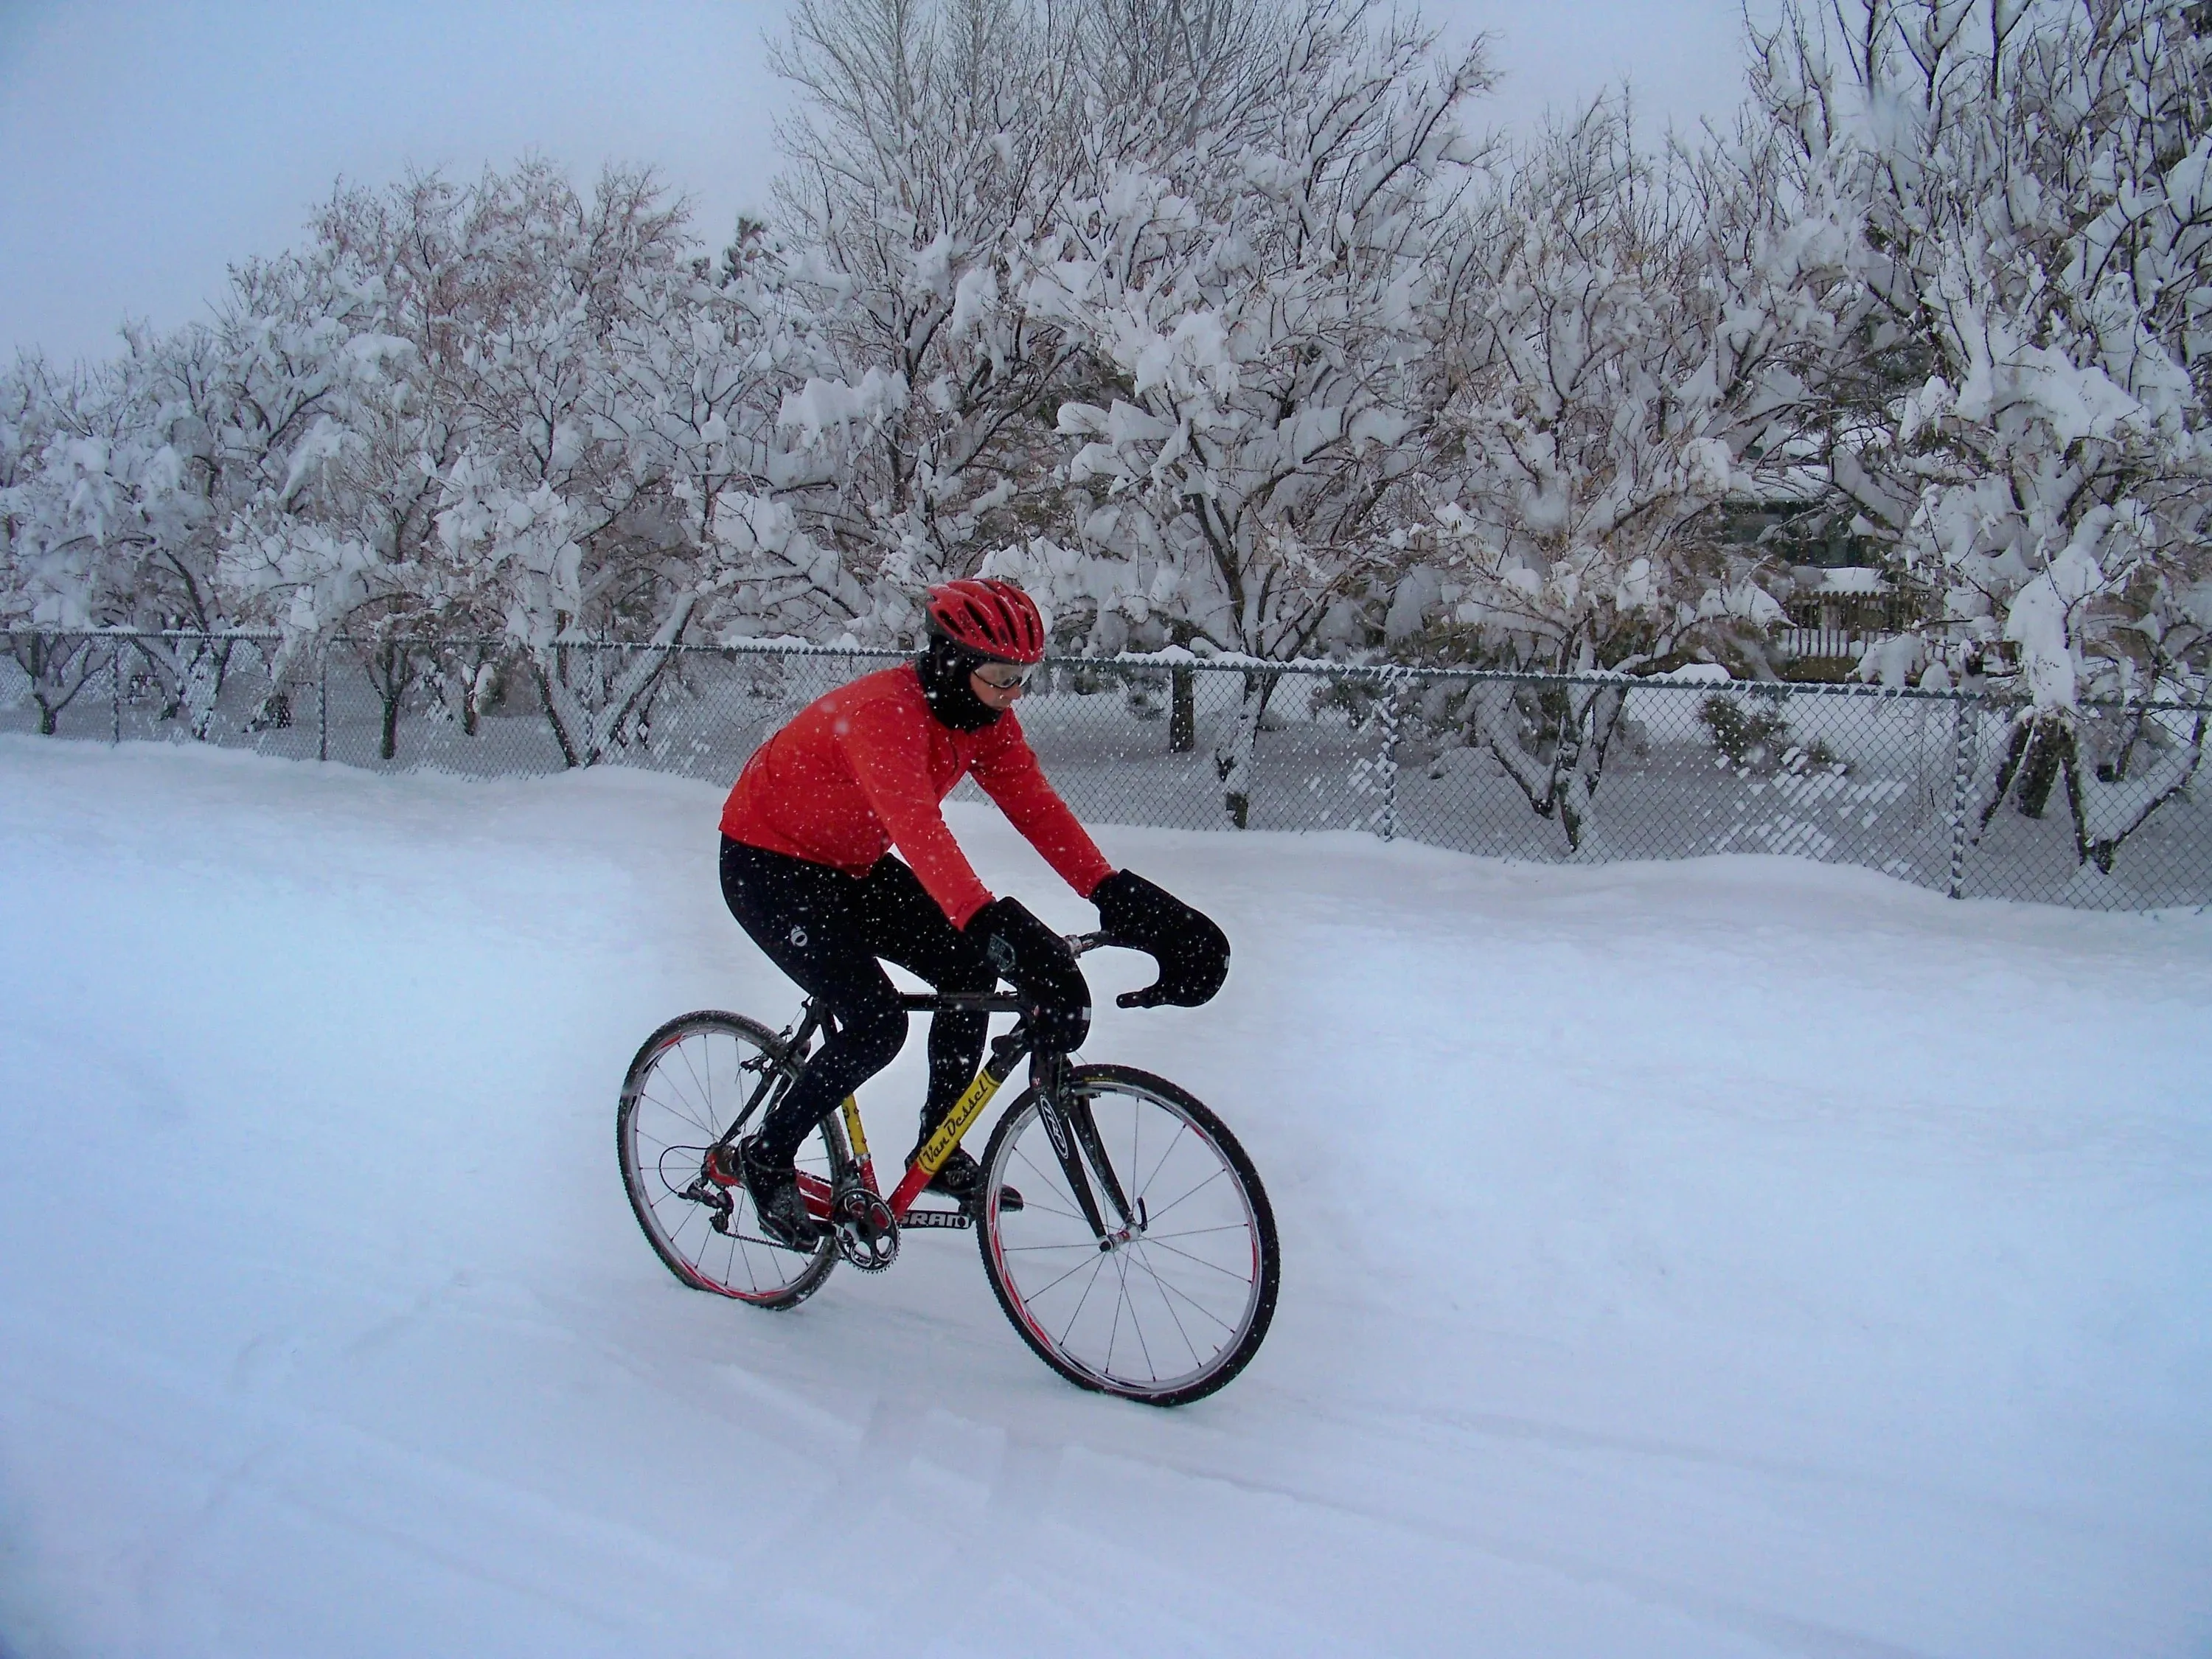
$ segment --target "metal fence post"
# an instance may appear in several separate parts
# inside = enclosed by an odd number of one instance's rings
[[[1386,843],[1395,840],[1399,830],[1398,764],[1396,751],[1399,741],[1400,705],[1404,688],[1401,683],[1392,683],[1382,706],[1383,750],[1382,761],[1384,799],[1381,836]]]
[[[118,639],[112,643],[111,662],[112,744],[119,747],[122,696],[121,640]]]
[[[1966,842],[1966,798],[1971,769],[1971,750],[1973,724],[1969,715],[1973,705],[1968,694],[1958,694],[1954,707],[1954,744],[1950,856],[1947,896],[1955,901],[1963,896],[1963,867]]]
[[[325,648],[319,660],[318,732],[318,762],[326,762],[328,758],[328,726],[327,722],[328,686],[328,653]]]

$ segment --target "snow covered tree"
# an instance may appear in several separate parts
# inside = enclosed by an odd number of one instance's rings
[[[967,572],[987,547],[1030,532],[1051,515],[1049,394],[1069,360],[1067,346],[1014,302],[1008,262],[1060,195],[1068,176],[1067,106],[1082,94],[1074,9],[990,0],[799,0],[774,63],[803,101],[781,130],[786,165],[775,186],[782,229],[801,257],[793,271],[813,292],[830,363],[787,400],[786,424],[816,459],[815,489],[798,496],[818,538],[836,550],[861,592],[848,600],[855,626],[895,635],[918,625],[912,595],[932,580]]]
[[[1796,141],[1804,165],[1840,182],[1863,221],[1869,320],[1862,347],[1888,353],[1894,379],[1836,453],[1835,481],[1895,547],[1899,563],[1943,596],[1942,630],[2016,650],[2030,696],[1984,811],[1984,823],[2008,796],[2036,817],[2063,779],[2079,857],[2107,871],[2120,844],[2197,773],[2205,724],[2143,716],[2139,705],[2160,695],[2202,702],[2207,665],[2208,368],[2212,349],[2212,51],[2201,9],[2166,0],[1851,0],[1817,8],[1791,1],[1760,45],[1755,85],[1763,108]],[[2084,707],[2089,695],[2126,698],[2130,712],[2112,720]]]
[[[477,641],[446,670],[460,691],[463,720],[474,720],[472,688],[489,677],[501,636],[524,646],[557,742],[570,764],[588,764],[609,750],[659,677],[697,604],[692,545],[670,499],[665,453],[631,405],[616,363],[625,326],[644,291],[688,283],[680,211],[666,204],[649,173],[608,170],[587,198],[543,165],[527,164],[492,192],[481,241],[494,288],[475,333],[448,366],[463,415],[457,456],[441,480],[424,563],[445,635]]]
[[[792,389],[834,369],[817,334],[805,292],[789,280],[789,254],[759,222],[748,221],[725,254],[720,280],[710,283],[697,265],[636,283],[611,340],[608,423],[621,431],[639,467],[655,477],[664,510],[700,563],[694,627],[713,639],[764,633],[808,635],[842,628],[866,604],[865,593],[830,550],[809,537],[789,499],[817,487],[818,458],[793,449],[779,422],[783,398]]]
[[[1638,149],[1626,100],[1606,98],[1514,156],[1470,210],[1457,246],[1443,355],[1450,382],[1430,479],[1434,519],[1418,543],[1434,566],[1389,618],[1393,635],[1440,658],[1559,675],[1629,676],[1694,653],[1771,675],[1764,635],[1783,613],[1746,558],[1716,545],[1714,510],[1731,492],[1758,489],[1758,474],[1802,463],[1801,435],[1819,416],[1808,380],[1835,343],[1851,302],[1848,231],[1814,192],[1778,191],[1772,143],[1753,127],[1651,155]],[[1538,814],[1559,820],[1571,848],[1580,847],[1605,759],[1626,704],[1625,686],[1602,682],[1577,685],[1478,684],[1431,713],[1492,750]]]
[[[1268,95],[1226,142],[1205,135],[1167,157],[1122,160],[1108,123],[1084,192],[1063,199],[1030,258],[1022,301],[1097,367],[1097,388],[1058,404],[1058,430],[1079,442],[1066,474],[1087,498],[1075,528],[1088,559],[1060,582],[1122,624],[1166,625],[1200,647],[1279,663],[1308,651],[1339,604],[1395,556],[1397,503],[1422,454],[1421,434],[1437,408],[1437,240],[1470,155],[1455,118],[1488,78],[1479,48],[1447,60],[1418,24],[1354,3],[1310,8],[1276,46]],[[1215,758],[1231,817],[1245,821],[1255,733],[1277,676],[1253,672]]]
[[[1297,40],[1334,33],[1368,8],[1333,0],[809,0],[796,9],[776,63],[804,101],[781,133],[787,161],[776,191],[794,279],[813,297],[829,362],[786,402],[786,426],[816,460],[815,489],[794,493],[807,523],[866,596],[852,617],[861,631],[899,638],[919,624],[911,596],[931,580],[974,570],[988,551],[1047,538],[1067,544],[1086,503],[1069,492],[1054,415],[1065,400],[1094,401],[1109,389],[1115,371],[1018,293],[1038,235],[1070,196],[1092,196],[1114,168],[1233,147],[1265,135],[1304,88],[1282,78]]]
[[[52,478],[46,472],[48,448],[62,420],[64,395],[42,359],[25,356],[0,380],[0,628],[8,628],[8,654],[26,678],[42,734],[53,735],[58,719],[111,658],[86,635],[51,630],[87,625],[88,618],[107,608],[97,593],[97,546],[68,533],[57,524]]]
[[[149,670],[163,694],[163,718],[182,718],[195,736],[204,736],[234,647],[227,641],[205,639],[233,619],[217,575],[221,537],[234,474],[227,465],[229,435],[210,333],[196,326],[165,337],[133,326],[121,356],[62,380],[40,375],[37,457],[20,457],[10,539],[9,606],[29,619],[63,628],[128,628],[150,631],[133,646],[133,670]],[[161,638],[167,629],[188,630],[191,637]]]
[[[399,714],[428,667],[410,642],[416,635],[450,629],[465,637],[497,623],[484,562],[444,559],[436,519],[477,418],[472,362],[484,340],[509,322],[520,285],[512,264],[527,222],[522,205],[495,174],[467,190],[435,175],[413,175],[384,191],[340,187],[319,216],[310,247],[273,263],[238,295],[234,328],[242,336],[329,325],[341,330],[362,374],[342,406],[300,439],[279,482],[273,477],[233,531],[229,575],[298,641],[324,650],[342,636],[351,641],[383,705],[382,755],[393,756]]]
[[[268,488],[234,530],[231,578],[293,629],[353,639],[384,703],[384,754],[392,754],[402,703],[426,686],[471,732],[483,691],[517,652],[532,673],[563,756],[586,765],[622,742],[704,601],[735,605],[733,562],[763,544],[760,489],[781,481],[772,438],[775,402],[787,378],[784,334],[757,276],[734,266],[718,284],[690,253],[681,205],[667,203],[648,172],[610,168],[587,198],[543,162],[460,185],[421,175],[386,191],[339,191],[320,219],[313,246],[243,298],[242,310],[259,319],[278,293],[312,292],[349,342],[360,378],[326,422],[303,436],[281,488]]]

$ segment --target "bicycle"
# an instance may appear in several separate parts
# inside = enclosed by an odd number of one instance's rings
[[[1279,1281],[1276,1231],[1267,1199],[1248,1155],[1215,1114],[1173,1082],[1128,1066],[1079,1063],[1033,1043],[1026,1018],[994,1041],[981,1071],[935,1133],[922,1144],[887,1199],[878,1186],[855,1098],[849,1096],[811,1133],[799,1159],[800,1189],[823,1235],[810,1251],[793,1250],[764,1236],[737,1171],[737,1142],[795,1081],[817,1037],[835,1028],[829,1010],[810,996],[795,1024],[777,1033],[742,1015],[705,1010],[670,1020],[645,1040],[624,1079],[617,1120],[617,1150],[633,1212],[657,1255],[684,1284],[765,1310],[793,1308],[818,1290],[841,1259],[871,1273],[892,1266],[906,1231],[975,1231],[985,1273],[1007,1318],[1043,1363],[1079,1386],[1164,1407],[1200,1399],[1228,1383],[1255,1354],[1271,1322]],[[956,1209],[917,1203],[927,1183],[1027,1054],[1030,1084],[1002,1115],[986,1145],[979,1195]],[[1024,1012],[1018,996],[996,992],[902,994],[908,1012]],[[1110,942],[1093,933],[1069,939],[1078,955]]]

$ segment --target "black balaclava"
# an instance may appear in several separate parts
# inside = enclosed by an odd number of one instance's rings
[[[973,670],[991,659],[940,635],[933,637],[915,664],[925,696],[933,716],[950,728],[965,732],[980,730],[999,719],[1001,711],[992,708],[975,695],[969,681]]]

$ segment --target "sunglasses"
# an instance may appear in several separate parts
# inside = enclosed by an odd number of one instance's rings
[[[1016,690],[1025,685],[1036,670],[1036,665],[1021,665],[998,663],[989,663],[978,667],[973,671],[976,678],[994,690],[1003,691]]]

